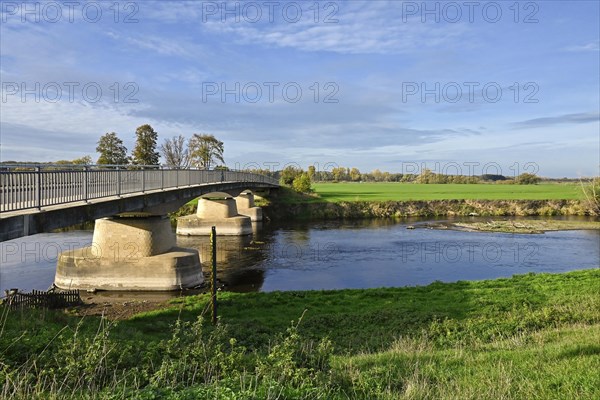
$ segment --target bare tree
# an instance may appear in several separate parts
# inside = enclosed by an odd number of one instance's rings
[[[181,134],[170,139],[166,139],[160,148],[163,157],[167,166],[171,168],[175,168],[179,169],[188,168],[190,164],[189,152],[185,143],[185,139]]]

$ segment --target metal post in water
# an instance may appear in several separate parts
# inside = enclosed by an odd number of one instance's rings
[[[216,277],[217,273],[217,250],[216,227],[212,226],[211,230],[211,234],[210,238],[212,254],[211,285],[211,312],[212,322],[214,326],[217,322],[217,281]]]

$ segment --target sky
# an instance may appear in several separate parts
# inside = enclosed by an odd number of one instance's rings
[[[210,133],[225,143],[225,161],[230,168],[282,168],[290,163],[326,171],[334,166],[356,167],[365,172],[375,170],[408,173],[428,168],[436,172],[465,174],[500,173],[509,176],[528,171],[546,177],[580,177],[600,174],[600,6],[598,1],[498,1],[494,2],[394,1],[125,1],[18,2],[1,0],[0,5],[0,160],[45,162],[90,156],[96,161],[95,147],[101,134],[116,132],[130,151],[134,147],[136,127],[149,122],[159,134],[159,142],[179,134]]]

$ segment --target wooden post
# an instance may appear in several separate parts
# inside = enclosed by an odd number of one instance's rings
[[[217,246],[216,227],[212,225],[210,238],[211,244],[212,255],[211,284],[211,312],[212,322],[214,326],[217,322],[217,281],[216,277],[217,273]]]

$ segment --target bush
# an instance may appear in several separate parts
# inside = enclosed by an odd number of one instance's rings
[[[297,177],[293,180],[292,186],[295,191],[302,193],[308,193],[312,192],[311,183],[312,183],[310,177],[307,173],[303,173]]]
[[[537,175],[529,173],[522,173],[515,179],[515,183],[523,185],[530,184],[536,184],[540,182],[542,180]]]
[[[279,180],[281,185],[290,186],[292,186],[295,179],[303,174],[303,170],[299,168],[297,168],[293,166],[287,166],[286,168],[281,171],[280,180]]]

